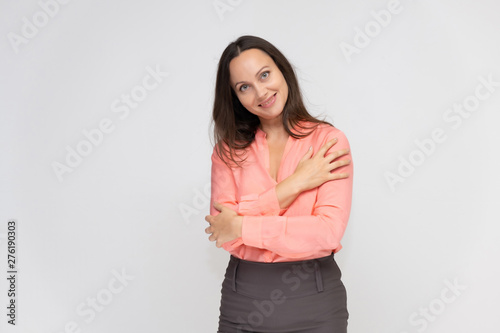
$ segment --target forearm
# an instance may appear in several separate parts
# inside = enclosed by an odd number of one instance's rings
[[[309,255],[322,250],[330,249],[333,251],[341,246],[341,240],[346,229],[348,218],[348,208],[330,208],[324,209],[322,213],[314,212],[319,215],[283,216],[243,216],[242,225],[242,240],[245,245],[268,250],[283,256],[293,257]]]
[[[301,187],[296,180],[293,174],[288,177],[276,185],[276,190],[275,188],[276,193],[279,203],[281,209],[289,207],[302,191]]]

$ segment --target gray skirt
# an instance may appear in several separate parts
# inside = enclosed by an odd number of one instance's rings
[[[346,290],[341,280],[341,272],[335,260],[333,252],[328,256],[315,259],[289,262],[267,263],[248,261],[237,258],[231,255],[222,285],[218,333],[280,332],[285,333],[346,333],[348,317]]]

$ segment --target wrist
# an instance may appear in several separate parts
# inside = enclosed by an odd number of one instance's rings
[[[305,189],[303,184],[300,180],[296,175],[297,174],[293,174],[291,175],[284,180],[287,182],[288,182],[288,187],[293,195],[298,195],[304,191]]]

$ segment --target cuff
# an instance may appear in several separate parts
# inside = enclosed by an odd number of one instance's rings
[[[243,216],[242,229],[242,239],[244,244],[255,247],[259,248],[263,248],[262,239],[262,219],[257,216],[249,216],[245,215],[247,216]]]
[[[230,241],[226,242],[222,244],[222,248],[229,252],[233,251],[234,249],[243,244],[242,238],[240,237]]]

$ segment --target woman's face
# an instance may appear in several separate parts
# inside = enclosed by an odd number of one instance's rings
[[[284,77],[270,56],[260,49],[249,49],[244,51],[238,56],[232,59],[229,65],[230,77],[230,83],[238,98],[242,105],[250,112],[258,116],[262,120],[269,120],[280,117],[288,97],[288,87]]]

